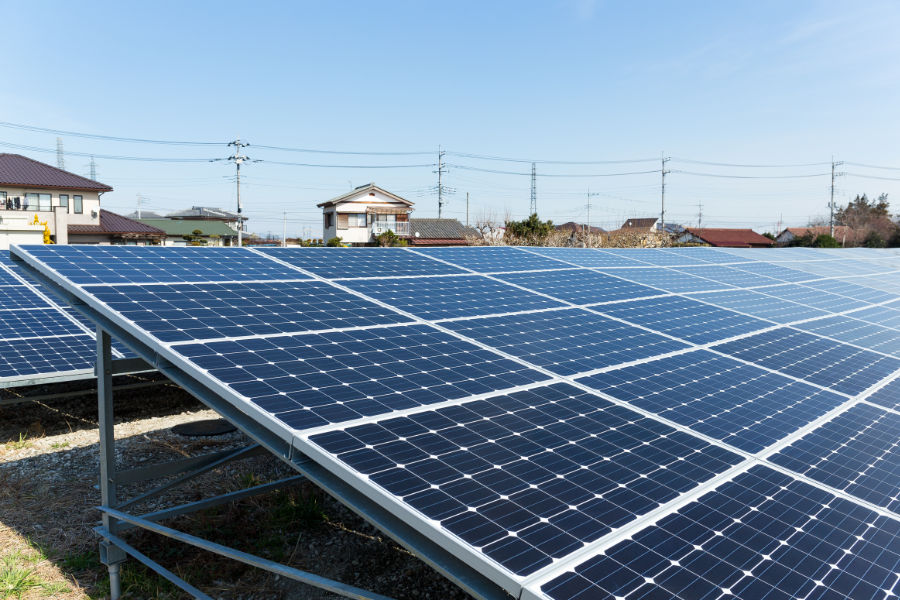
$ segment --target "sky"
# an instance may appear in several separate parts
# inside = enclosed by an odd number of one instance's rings
[[[17,152],[55,165],[57,137],[62,138],[66,169],[87,176],[90,155],[95,155],[97,178],[115,189],[101,198],[104,208],[124,214],[134,211],[140,194],[143,208],[162,213],[200,205],[235,209],[234,166],[226,161],[236,137],[252,144],[244,151],[253,161],[242,167],[241,194],[250,232],[280,235],[285,222],[289,236],[319,237],[322,223],[316,204],[371,181],[416,203],[414,217],[437,217],[436,170],[439,148],[444,149],[445,216],[457,218],[474,223],[481,218],[525,218],[530,208],[531,163],[535,161],[538,214],[557,223],[574,221],[615,229],[627,218],[660,215],[662,158],[666,156],[666,221],[692,226],[751,227],[761,232],[828,216],[832,160],[838,161],[834,201],[840,206],[857,195],[887,193],[900,213],[900,35],[900,4],[893,2],[748,1],[744,2],[605,2],[597,0],[406,2],[23,2],[0,0],[7,39],[0,61],[6,84],[0,98],[0,152]],[[116,141],[73,134],[178,142],[185,144]]]

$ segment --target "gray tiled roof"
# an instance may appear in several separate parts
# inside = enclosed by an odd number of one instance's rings
[[[409,219],[410,227],[410,236],[415,237],[417,232],[419,238],[430,239],[465,239],[467,235],[476,235],[476,231],[471,228],[467,228],[455,219],[419,218]]]

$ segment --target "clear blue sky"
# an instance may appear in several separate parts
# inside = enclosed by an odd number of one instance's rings
[[[357,2],[252,3],[0,2],[7,37],[0,60],[5,86],[0,98],[0,120],[48,128],[126,137],[222,142],[222,146],[177,146],[111,142],[63,136],[66,151],[118,156],[200,158],[228,156],[224,142],[239,136],[252,144],[361,152],[429,152],[425,155],[383,156],[292,153],[249,147],[249,156],[265,161],[245,166],[243,194],[252,232],[280,234],[282,211],[288,211],[289,235],[322,230],[315,204],[371,180],[414,201],[417,216],[436,216],[433,167],[439,145],[452,152],[548,161],[611,161],[672,156],[667,188],[668,220],[694,225],[702,201],[705,225],[774,229],[780,217],[789,226],[826,213],[830,178],[746,179],[705,177],[676,171],[752,176],[817,174],[830,171],[830,165],[775,168],[741,168],[688,163],[675,158],[742,164],[827,163],[832,159],[900,168],[900,4],[893,2],[844,3],[803,1],[701,2]],[[657,162],[569,165],[538,163],[538,213],[557,222],[586,220],[586,191],[593,191],[592,223],[614,228],[626,217],[659,214],[659,173],[609,177],[553,177],[549,176],[659,170]],[[233,167],[225,163],[162,163],[97,159],[98,178],[116,189],[104,197],[104,206],[124,214],[134,209],[138,192],[146,197],[145,207],[163,212],[195,205],[234,207]],[[456,190],[447,207],[449,215],[465,220],[465,192],[471,193],[471,219],[486,211],[520,218],[528,212],[530,177],[469,170],[460,167],[528,172],[531,164],[482,160],[449,154],[446,184]],[[858,193],[888,192],[900,213],[900,182],[858,176],[900,177],[900,171],[844,165],[838,187],[839,204]],[[0,143],[55,149],[56,135],[0,127]],[[67,155],[66,168],[85,174],[89,158]],[[359,166],[336,168],[273,165],[273,161]],[[0,147],[54,163],[55,155]],[[377,171],[361,165],[430,165]]]

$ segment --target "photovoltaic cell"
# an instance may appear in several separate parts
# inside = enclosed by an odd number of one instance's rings
[[[879,506],[900,513],[900,415],[865,404],[858,404],[819,427],[770,459],[775,463]]]
[[[894,373],[900,366],[900,360],[856,348],[804,332],[784,328],[717,345],[714,349],[765,367],[850,395],[856,395]]]
[[[52,305],[38,295],[31,289],[24,285],[0,285],[0,310],[22,311],[23,309],[42,308],[50,308]],[[2,315],[0,315],[0,320],[2,320]]]
[[[755,454],[838,406],[845,401],[843,397],[710,352],[700,350],[582,378],[580,382],[608,395],[730,444],[742,450]]]
[[[850,299],[836,294],[797,285],[787,285],[779,287],[768,287],[757,290],[761,293],[771,296],[787,300],[835,313],[845,312],[849,310],[867,307],[867,303]]]
[[[693,276],[672,269],[656,268],[620,268],[601,272],[665,291],[678,293],[689,292],[699,292],[734,288],[732,286],[716,282],[711,280]]]
[[[174,350],[291,428],[302,429],[505,389],[547,379],[544,375],[483,349],[427,326],[408,326],[226,341],[178,345]]]
[[[605,274],[585,269],[545,272],[499,274],[499,278],[535,291],[550,295],[573,304],[585,305],[659,295],[664,292]]]
[[[11,377],[37,375],[48,375],[92,368],[96,355],[96,342],[93,336],[82,333],[78,335],[55,337],[45,337],[26,339],[0,340],[0,373],[4,377]]]
[[[771,327],[771,323],[687,298],[674,296],[668,297],[639,300],[598,307],[601,312],[663,333],[685,339],[693,343],[704,344]]]
[[[168,342],[254,335],[273,335],[305,331],[408,322],[408,318],[323,282],[306,280],[295,282],[285,282],[111,286],[90,286],[89,293],[161,341]]]
[[[745,263],[731,265],[736,269],[763,276],[774,279],[780,282],[795,282],[815,280],[817,276],[780,265],[763,262],[747,262]]]
[[[565,306],[560,302],[510,286],[479,275],[456,277],[422,277],[395,279],[361,280],[342,282],[347,286],[385,303],[413,314],[421,318],[430,320],[533,310]]]
[[[77,284],[105,283],[110,284],[196,281],[201,282],[265,280],[276,279],[296,280],[308,278],[302,274],[243,248],[163,247],[62,245],[51,249],[47,246],[24,246],[23,249],[46,265],[51,270]]]
[[[456,406],[312,436],[311,440],[360,474],[516,574],[524,576],[585,545],[736,464],[740,457],[565,384],[557,384]]]
[[[419,275],[435,275],[463,273],[463,270],[428,258],[411,251],[399,248],[261,248],[260,252],[305,270],[321,277],[330,279],[343,278],[374,278]]]
[[[891,409],[900,411],[900,377],[888,383],[883,387],[869,396],[867,400],[874,403]]]
[[[441,325],[459,333],[561,375],[570,375],[686,348],[685,344],[579,309],[564,310],[446,322]]]
[[[703,265],[694,267],[680,267],[676,269],[679,272],[709,279],[732,286],[739,288],[745,288],[772,285],[781,283],[781,281],[762,275],[721,265]]]
[[[855,311],[847,315],[853,318],[896,330],[900,330],[900,309],[887,306],[877,306]]]
[[[544,585],[541,590],[552,600],[616,598],[640,599],[685,598],[709,600],[731,598],[781,600],[800,598],[811,600],[850,600],[895,598],[900,567],[900,523],[763,466],[756,466],[728,483]]]
[[[639,261],[645,265],[664,266],[675,266],[698,265],[706,264],[704,261],[694,258],[688,253],[682,252],[679,250],[665,250],[638,248],[624,248],[620,249],[605,249],[604,252],[609,252],[616,255]]]
[[[846,281],[831,279],[804,283],[803,287],[809,287],[850,298],[856,301],[862,301],[874,304],[895,299],[898,294],[884,291]]]
[[[900,357],[900,331],[883,327],[844,316],[834,316],[795,325],[796,328],[832,338],[868,349]]]
[[[472,271],[484,273],[549,269],[553,270],[567,268],[571,266],[564,263],[513,247],[446,247],[442,248],[416,248],[414,252],[440,259]]]
[[[566,262],[575,265],[586,267],[642,266],[646,264],[610,252],[589,248],[575,248],[535,247],[526,249],[527,251]]]
[[[691,295],[691,298],[712,304],[727,309],[783,324],[790,323],[801,320],[816,318],[832,314],[825,311],[748,290],[732,291],[725,291]]]
[[[38,309],[11,311],[0,311],[0,340],[14,340],[28,338],[47,338],[68,335],[79,335],[85,333],[82,329],[68,319],[58,310],[52,308]]]
[[[6,269],[0,267],[0,285],[4,286],[11,285],[20,285],[21,281],[12,273]]]

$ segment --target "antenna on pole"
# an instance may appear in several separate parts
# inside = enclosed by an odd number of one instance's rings
[[[242,149],[249,146],[249,143],[243,142],[238,138],[227,145],[235,147],[235,153],[226,159],[234,163],[236,167],[236,179],[237,211],[238,216],[237,227],[237,243],[240,248],[242,245],[242,233],[243,229],[242,206],[240,192],[240,172],[241,164],[250,160],[249,157],[241,154]]]
[[[437,170],[432,172],[438,175],[437,193],[438,195],[438,218],[442,218],[442,212],[444,201],[445,188],[442,182],[442,175],[448,172],[444,165],[443,160],[445,153],[439,145]]]
[[[531,169],[531,184],[530,207],[530,214],[537,215],[537,203],[536,180],[536,163],[532,162]]]
[[[670,161],[670,157],[665,157],[664,153],[661,153],[661,206],[660,229],[661,232],[665,233],[665,175],[671,172],[666,169],[666,163]]]
[[[65,170],[65,166],[63,146],[63,141],[61,137],[57,137],[56,140],[57,167],[60,169]]]
[[[835,162],[832,155],[831,168],[831,176],[830,199],[829,208],[830,206],[830,233],[831,237],[834,237],[834,217],[835,207],[834,203],[835,183],[835,178],[845,174],[842,172],[836,172],[836,167],[843,165],[843,161]]]

